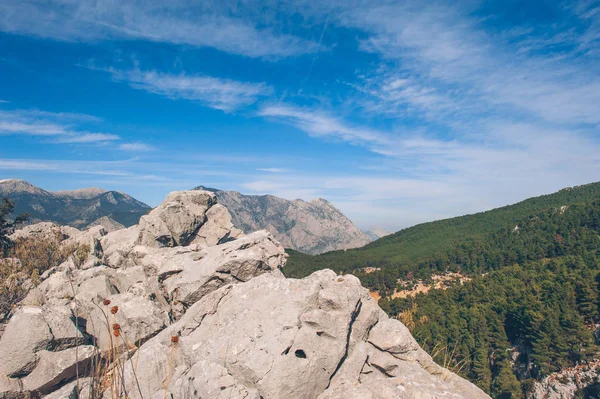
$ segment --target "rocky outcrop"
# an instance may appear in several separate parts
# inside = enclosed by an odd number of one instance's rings
[[[473,385],[435,364],[400,322],[387,317],[354,276],[338,276],[330,270],[323,270],[302,280],[286,279],[276,274],[261,275],[244,284],[228,285],[204,297],[188,310],[184,316],[140,348],[138,367],[129,362],[125,375],[127,391],[131,397],[164,397],[183,397],[196,393],[196,397],[219,398],[385,398],[486,398],[485,394]],[[135,382],[136,376],[140,386],[139,391]]]
[[[564,369],[556,373],[546,376],[540,381],[534,381],[532,392],[527,394],[527,399],[569,399],[577,397],[592,398],[596,398],[600,393],[600,375],[599,371],[600,365],[600,360],[596,359],[593,361]]]
[[[229,214],[226,208],[218,204],[215,194],[207,191],[182,191],[169,194],[165,201],[147,215],[143,216],[140,220],[139,227],[140,235],[136,243],[152,247],[173,246],[183,246],[192,244],[209,245],[215,245],[222,242],[239,237],[243,233],[239,230],[234,228]]]
[[[361,231],[344,215],[329,202],[321,198],[306,202],[298,199],[291,201],[269,195],[245,195],[238,192],[213,189],[200,186],[195,189],[211,191],[215,193],[219,203],[225,206],[231,214],[234,225],[247,233],[263,229],[268,231],[287,248],[310,254],[318,254],[334,250],[355,248],[363,246],[370,242],[371,238],[365,233]]]
[[[126,228],[127,227],[123,225],[114,220],[107,216],[103,216],[88,225],[88,229],[89,228],[96,226],[102,226],[106,232],[111,232]]]
[[[47,221],[79,228],[87,228],[91,223],[98,224],[97,220],[103,217],[107,217],[124,226],[130,226],[136,224],[141,216],[145,214],[150,210],[149,206],[124,193],[96,188],[92,188],[69,191],[51,192],[42,189],[22,180],[12,179],[0,180],[0,197],[6,197],[15,203],[14,215],[25,213],[30,214],[30,221],[34,223],[42,221]]]
[[[354,276],[338,276],[330,270],[320,271],[302,280],[286,279],[280,271],[287,258],[283,247],[266,230],[244,235],[232,227],[228,211],[216,203],[213,192],[175,192],[137,225],[107,234],[101,227],[85,232],[71,231],[66,241],[98,243],[94,264],[82,266],[68,261],[40,275],[40,281],[14,309],[0,341],[0,397],[15,398],[44,395],[51,398],[88,397],[91,390],[108,397],[153,398],[173,397],[232,398],[487,398],[478,388],[435,364],[400,322],[387,317]],[[30,229],[29,234],[43,229]]]

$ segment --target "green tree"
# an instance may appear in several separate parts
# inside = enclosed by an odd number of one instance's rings
[[[495,398],[500,399],[516,399],[521,397],[521,384],[513,373],[511,365],[509,361],[505,359],[498,366],[499,372],[492,384],[492,393]]]
[[[8,236],[13,232],[15,227],[24,222],[30,217],[26,214],[23,214],[15,218],[12,222],[9,219],[9,215],[14,211],[15,204],[7,198],[3,198],[0,207],[0,255],[6,256],[11,246],[11,242]]]

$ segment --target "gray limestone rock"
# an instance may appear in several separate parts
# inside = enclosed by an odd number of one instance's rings
[[[56,352],[46,351],[39,352],[39,361],[35,369],[27,376],[23,380],[23,387],[25,391],[36,392],[44,394],[51,392],[54,388],[59,387],[65,382],[75,378],[78,372],[82,375],[87,374],[87,369],[98,350],[93,346],[81,346]]]
[[[132,397],[158,397],[164,395],[164,388],[175,397],[182,392],[197,392],[202,397],[220,397],[215,388],[215,383],[203,383],[210,374],[222,381],[223,395],[275,398],[317,398],[362,397],[385,398],[488,398],[481,390],[439,366],[417,345],[401,322],[387,319],[354,276],[338,276],[330,270],[317,272],[302,280],[285,279],[267,273],[242,284],[225,286],[201,299],[179,320],[142,346],[136,375],[141,384],[141,393],[134,389],[132,367],[125,373]],[[399,339],[380,337],[383,330],[405,335]],[[384,323],[372,338],[369,333],[380,323]],[[389,350],[385,351],[371,344],[370,339]],[[178,343],[172,343],[173,336],[178,336]]]
[[[37,362],[37,352],[51,347],[53,337],[49,327],[44,317],[43,310],[39,307],[24,307],[17,310],[10,320],[0,340],[0,371],[4,376],[13,377],[20,377],[29,373],[35,366]]]

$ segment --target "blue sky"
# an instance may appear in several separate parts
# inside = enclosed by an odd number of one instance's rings
[[[330,200],[362,228],[379,226],[392,230],[435,219],[481,211],[566,187],[600,180],[600,1],[364,1],[360,0],[218,1],[163,1],[3,0],[0,4],[0,178],[22,178],[51,191],[93,186],[124,191],[154,206],[169,192],[202,184],[252,194],[268,193],[291,199],[322,197]]]

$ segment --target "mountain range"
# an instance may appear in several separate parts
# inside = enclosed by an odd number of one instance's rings
[[[113,230],[138,223],[140,217],[148,212],[151,207],[127,194],[116,191],[109,191],[98,188],[88,188],[69,191],[63,191],[53,192],[44,190],[25,181],[14,179],[0,180],[0,197],[6,197],[15,203],[14,214],[29,213],[31,223],[42,221],[50,221],[79,228],[83,228],[100,223],[108,230]]]
[[[194,190],[205,190],[215,193],[219,203],[225,206],[231,212],[233,224],[246,233],[261,230],[267,230],[285,247],[309,254],[318,254],[335,250],[342,250],[360,247],[372,241],[368,235],[360,230],[342,213],[329,202],[323,198],[314,199],[309,202],[298,199],[292,201],[269,195],[245,195],[235,191],[226,191],[202,186],[198,186]]]
[[[218,202],[227,207],[232,215],[234,225],[246,233],[262,230],[268,230],[287,248],[310,254],[318,254],[329,251],[359,247],[371,242],[377,233],[363,233],[343,214],[325,199],[315,199],[309,202],[298,199],[291,201],[269,195],[246,195],[233,191],[227,191],[199,186],[195,190],[201,189],[215,193]],[[79,228],[101,225],[109,232],[136,224],[141,216],[147,213],[151,207],[122,192],[105,190],[100,188],[87,188],[69,191],[49,192],[24,181],[15,179],[0,180],[0,197],[6,197],[16,204],[14,214],[29,213],[31,222],[50,221]]]

